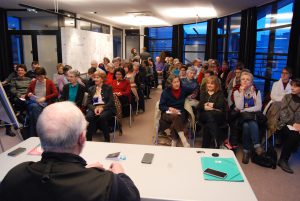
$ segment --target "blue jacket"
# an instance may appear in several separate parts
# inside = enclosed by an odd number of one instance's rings
[[[186,87],[181,87],[181,93],[179,99],[177,99],[172,95],[172,91],[171,88],[167,87],[169,88],[164,89],[161,95],[160,99],[159,108],[162,112],[166,112],[170,106],[171,107],[181,110],[179,111],[183,111],[184,109],[185,98],[192,93],[191,89],[185,88]]]

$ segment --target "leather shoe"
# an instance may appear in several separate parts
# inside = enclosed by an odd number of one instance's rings
[[[249,163],[250,154],[247,152],[243,152],[243,154],[242,163],[247,164]]]
[[[12,131],[11,129],[6,129],[6,135],[11,136],[9,137],[13,137],[17,135],[13,132]]]
[[[279,159],[278,164],[279,168],[280,166],[282,170],[288,173],[293,174],[294,173],[292,169],[289,167],[288,162],[282,159]]]

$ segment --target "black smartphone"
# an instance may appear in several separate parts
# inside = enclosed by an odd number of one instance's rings
[[[112,153],[107,155],[106,158],[107,159],[117,160],[119,157],[120,156],[120,152],[115,152],[117,153]]]
[[[24,148],[20,147],[8,153],[8,156],[16,156],[20,154],[26,150],[26,148]]]
[[[145,153],[143,157],[141,162],[147,164],[151,164],[154,157],[154,154],[152,153]]]
[[[226,178],[227,174],[227,173],[216,170],[209,168],[208,167],[205,171],[204,169],[204,173],[209,175],[217,177],[222,179]]]

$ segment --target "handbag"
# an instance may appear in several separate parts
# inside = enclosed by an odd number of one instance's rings
[[[276,169],[277,163],[277,153],[273,146],[272,146],[268,148],[267,152],[263,153],[262,155],[258,155],[255,153],[253,153],[251,160],[254,163],[263,167],[269,168]]]

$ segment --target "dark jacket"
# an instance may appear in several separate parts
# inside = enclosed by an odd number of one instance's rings
[[[104,84],[103,83],[102,88],[101,95],[105,104],[104,106],[104,110],[103,111],[107,110],[111,110],[113,114],[116,114],[116,108],[114,102],[112,88],[111,86]],[[89,88],[88,93],[88,98],[87,102],[88,106],[87,106],[90,110],[94,111],[95,107],[93,104],[93,97],[96,92],[96,86],[93,86]]]
[[[75,100],[75,104],[79,107],[83,106],[82,105],[83,98],[84,96],[85,91],[86,93],[86,88],[82,85],[78,83],[78,89]],[[69,100],[69,88],[71,84],[69,83],[65,85],[64,84],[63,90],[61,95],[60,100],[65,101]]]
[[[181,93],[179,99],[177,99],[172,95],[172,91],[171,87],[167,87],[169,88],[164,89],[161,95],[160,99],[159,108],[162,112],[166,112],[170,106],[177,109],[181,111],[185,110],[184,109],[185,98],[189,95],[190,95],[192,91],[190,89],[183,87],[181,87]]]
[[[2,201],[42,201],[72,201],[76,200],[85,201],[114,201],[118,200],[127,201],[138,201],[140,198],[138,190],[130,178],[125,174],[120,174],[116,175],[109,171],[105,171],[94,168],[86,168],[86,162],[81,156],[65,153],[58,153],[44,152],[41,161],[37,162],[26,162],[18,165],[8,172],[1,184],[0,189],[0,197]]]
[[[207,102],[214,103],[213,106],[213,108],[218,110],[223,111],[225,110],[225,99],[222,91],[220,90],[219,90],[211,96],[205,91],[200,93],[200,99],[198,107],[200,111],[204,111],[204,104]]]

